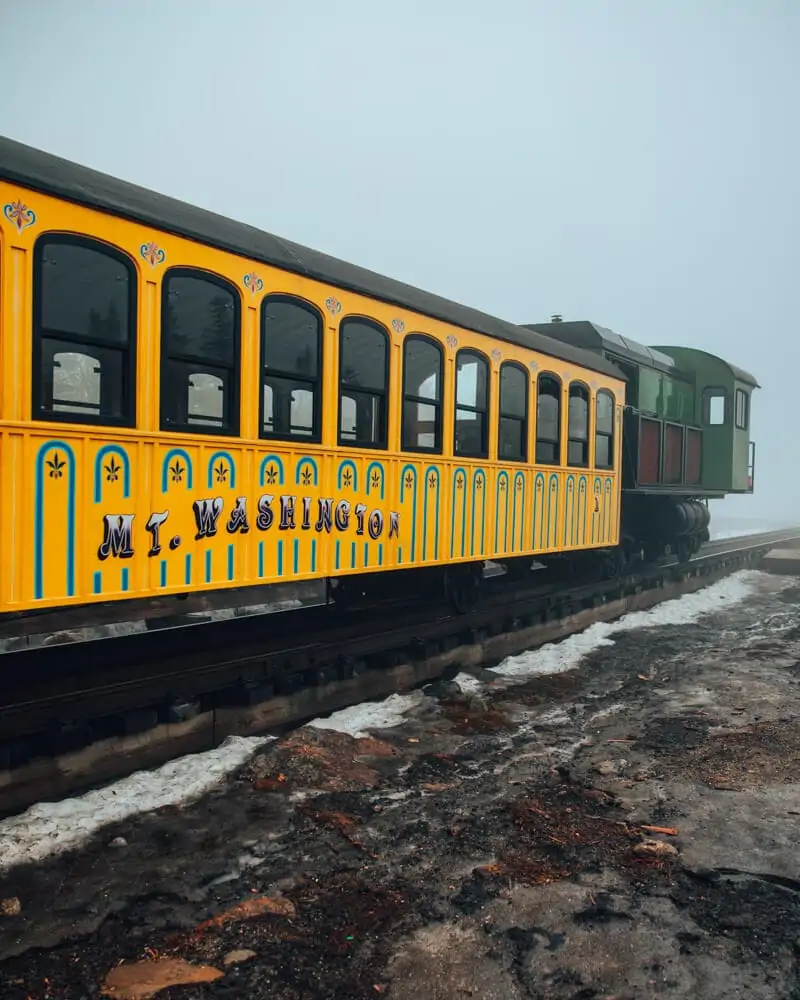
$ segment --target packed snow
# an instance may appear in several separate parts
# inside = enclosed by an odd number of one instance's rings
[[[313,720],[308,725],[314,728],[331,730],[350,735],[357,739],[368,736],[370,730],[378,729],[393,728],[402,724],[411,710],[420,706],[426,697],[420,690],[407,695],[393,694],[383,701],[363,703],[340,710],[327,717]]]
[[[724,579],[704,589],[660,604],[649,610],[630,613],[613,622],[597,622],[582,632],[570,636],[557,643],[548,643],[539,648],[509,658],[490,670],[504,678],[522,680],[535,675],[554,674],[575,668],[583,658],[596,649],[613,644],[615,634],[636,629],[693,623],[704,615],[745,599],[753,590],[760,576],[757,571],[746,570]]]
[[[21,863],[40,861],[46,857],[79,846],[103,827],[129,818],[134,815],[167,806],[183,805],[204,795],[247,760],[259,748],[273,737],[232,737],[215,749],[182,757],[153,770],[137,772],[109,786],[58,802],[43,802],[31,807],[22,814],[0,821],[0,872]]]

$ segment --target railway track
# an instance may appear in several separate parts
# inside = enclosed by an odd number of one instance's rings
[[[392,601],[351,612],[324,606],[85,642],[23,650],[3,656],[4,686],[0,699],[0,815],[15,812],[42,798],[62,796],[184,753],[210,748],[230,735],[280,729],[345,706],[423,683],[465,664],[484,664],[620,615],[700,588],[738,569],[755,565],[772,548],[800,538],[800,531],[788,530],[710,542],[685,566],[668,559],[617,580],[568,585],[533,585],[524,588],[520,581],[497,581],[480,607],[469,615],[455,616],[444,606]]]

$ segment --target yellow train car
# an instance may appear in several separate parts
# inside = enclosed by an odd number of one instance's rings
[[[592,354],[20,144],[0,138],[0,493],[5,529],[0,538],[0,616],[17,620],[34,614],[40,629],[51,611],[76,609],[75,621],[130,617],[165,607],[164,599],[200,594],[258,593],[271,584],[522,557],[618,544],[623,379],[615,367]]]

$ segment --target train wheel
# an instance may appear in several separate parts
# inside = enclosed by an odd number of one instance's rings
[[[483,564],[453,565],[444,571],[444,590],[446,598],[454,610],[459,614],[467,614],[476,608],[481,598],[483,591]]]

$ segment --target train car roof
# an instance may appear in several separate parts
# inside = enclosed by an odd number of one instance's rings
[[[526,324],[526,328],[587,350],[596,352],[607,351],[637,365],[655,369],[679,378],[691,379],[691,377],[681,373],[673,358],[661,350],[644,345],[627,337],[623,337],[611,329],[589,321],[560,321],[558,322]]]
[[[449,300],[227,218],[0,136],[0,178],[14,183],[157,228],[161,230],[249,258],[442,321],[570,362],[624,381],[626,377],[614,365],[593,353]]]

